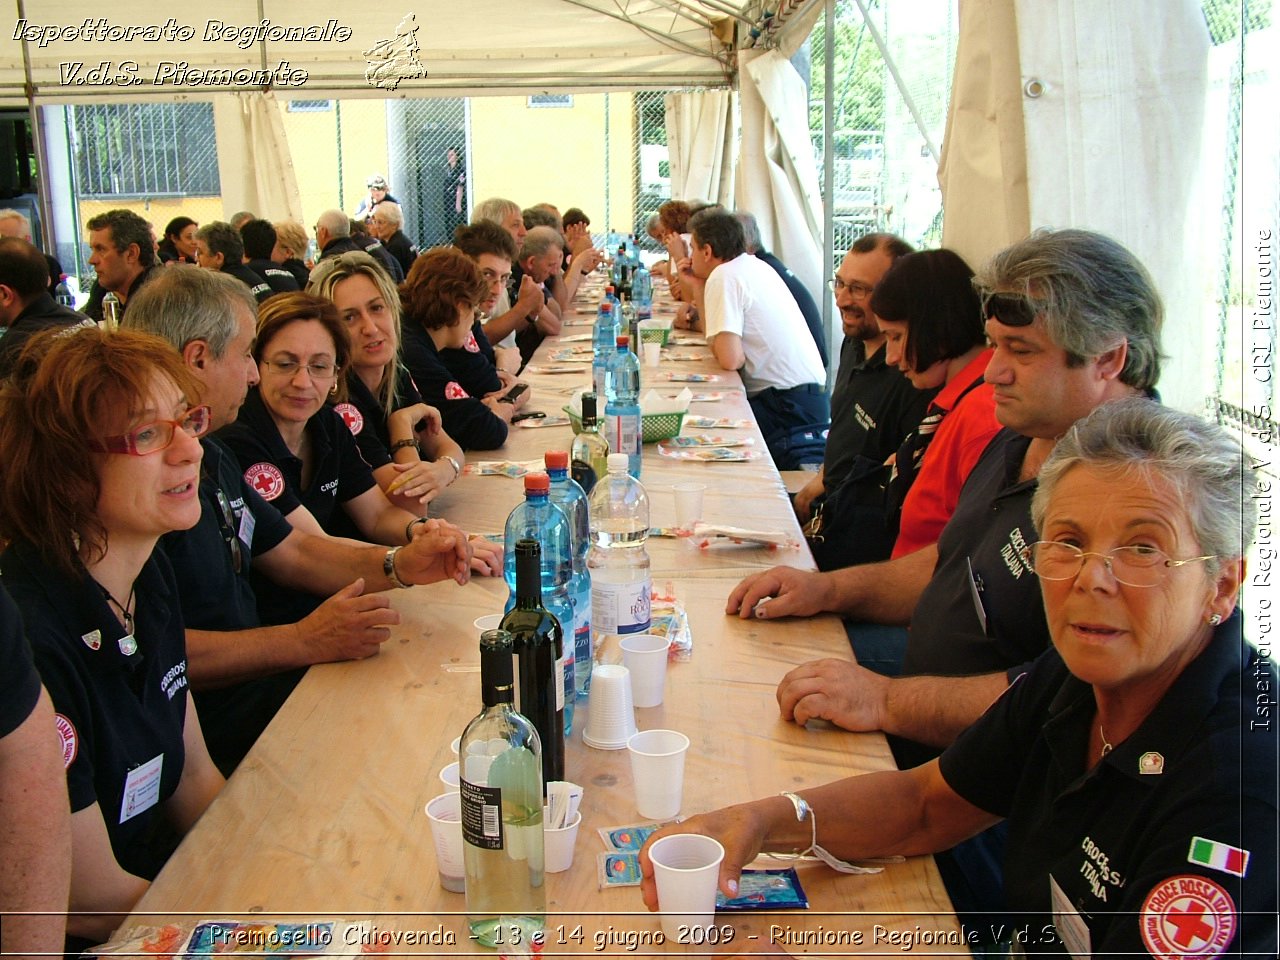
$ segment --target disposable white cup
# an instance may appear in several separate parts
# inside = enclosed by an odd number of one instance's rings
[[[571,867],[574,857],[576,840],[582,817],[580,812],[575,812],[569,819],[567,826],[555,830],[546,826],[550,808],[544,808],[544,868],[547,873],[557,873],[566,871]]]
[[[583,733],[583,740],[586,745],[598,749],[612,750],[625,748],[630,737],[636,732],[630,676],[627,667],[617,664],[603,664],[594,666],[588,704],[588,718]]]
[[[657,706],[663,703],[669,644],[666,637],[650,634],[639,634],[625,637],[620,643],[624,664],[630,673],[634,707],[640,708]]]
[[[480,633],[490,630],[497,630],[499,627],[504,614],[493,614],[476,618],[473,623],[476,630]]]
[[[449,790],[455,792],[459,791],[459,765],[458,761],[454,761],[442,768],[438,774],[440,782]]]
[[[626,743],[630,754],[637,811],[643,817],[655,820],[667,820],[679,814],[682,803],[685,758],[690,741],[688,737],[677,731],[657,729],[636,733]]]
[[[659,366],[660,360],[661,344],[657,342],[644,342],[642,345],[644,365],[649,368],[655,368]]]
[[[692,531],[693,527],[703,516],[703,503],[706,485],[699,483],[678,483],[673,486],[675,497],[676,525],[677,529],[683,531]]]
[[[719,867],[724,856],[723,846],[713,838],[694,834],[672,834],[656,841],[649,847],[649,856],[654,869],[662,930],[667,937],[674,940],[680,936],[680,927],[705,926],[714,922]]]
[[[441,886],[446,890],[457,893],[465,892],[464,854],[460,815],[460,794],[456,791],[438,795],[426,804],[425,811],[428,816],[435,848]]]

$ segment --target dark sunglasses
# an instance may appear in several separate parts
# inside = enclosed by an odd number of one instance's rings
[[[1004,293],[988,293],[982,299],[983,319],[993,319],[1004,325],[1012,327],[1023,327],[1031,325],[1040,311],[1034,303],[1022,294]]]

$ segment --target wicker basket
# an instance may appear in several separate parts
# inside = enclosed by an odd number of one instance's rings
[[[685,412],[649,414],[642,415],[642,443],[652,443],[671,438],[679,434],[682,427]],[[562,408],[571,421],[572,429],[575,435],[581,432],[582,424],[580,413],[567,405]]]

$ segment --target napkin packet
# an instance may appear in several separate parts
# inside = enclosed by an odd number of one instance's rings
[[[770,550],[799,548],[799,540],[786,533],[778,531],[753,530],[725,525],[707,523],[699,521],[694,527],[691,537],[692,544],[701,549],[731,546],[764,546]]]

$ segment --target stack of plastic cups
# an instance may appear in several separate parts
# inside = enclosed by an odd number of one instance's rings
[[[637,732],[635,720],[629,671],[623,665],[607,664],[594,667],[588,703],[588,720],[582,736],[585,744],[596,749],[613,750],[624,749],[632,735]]]

